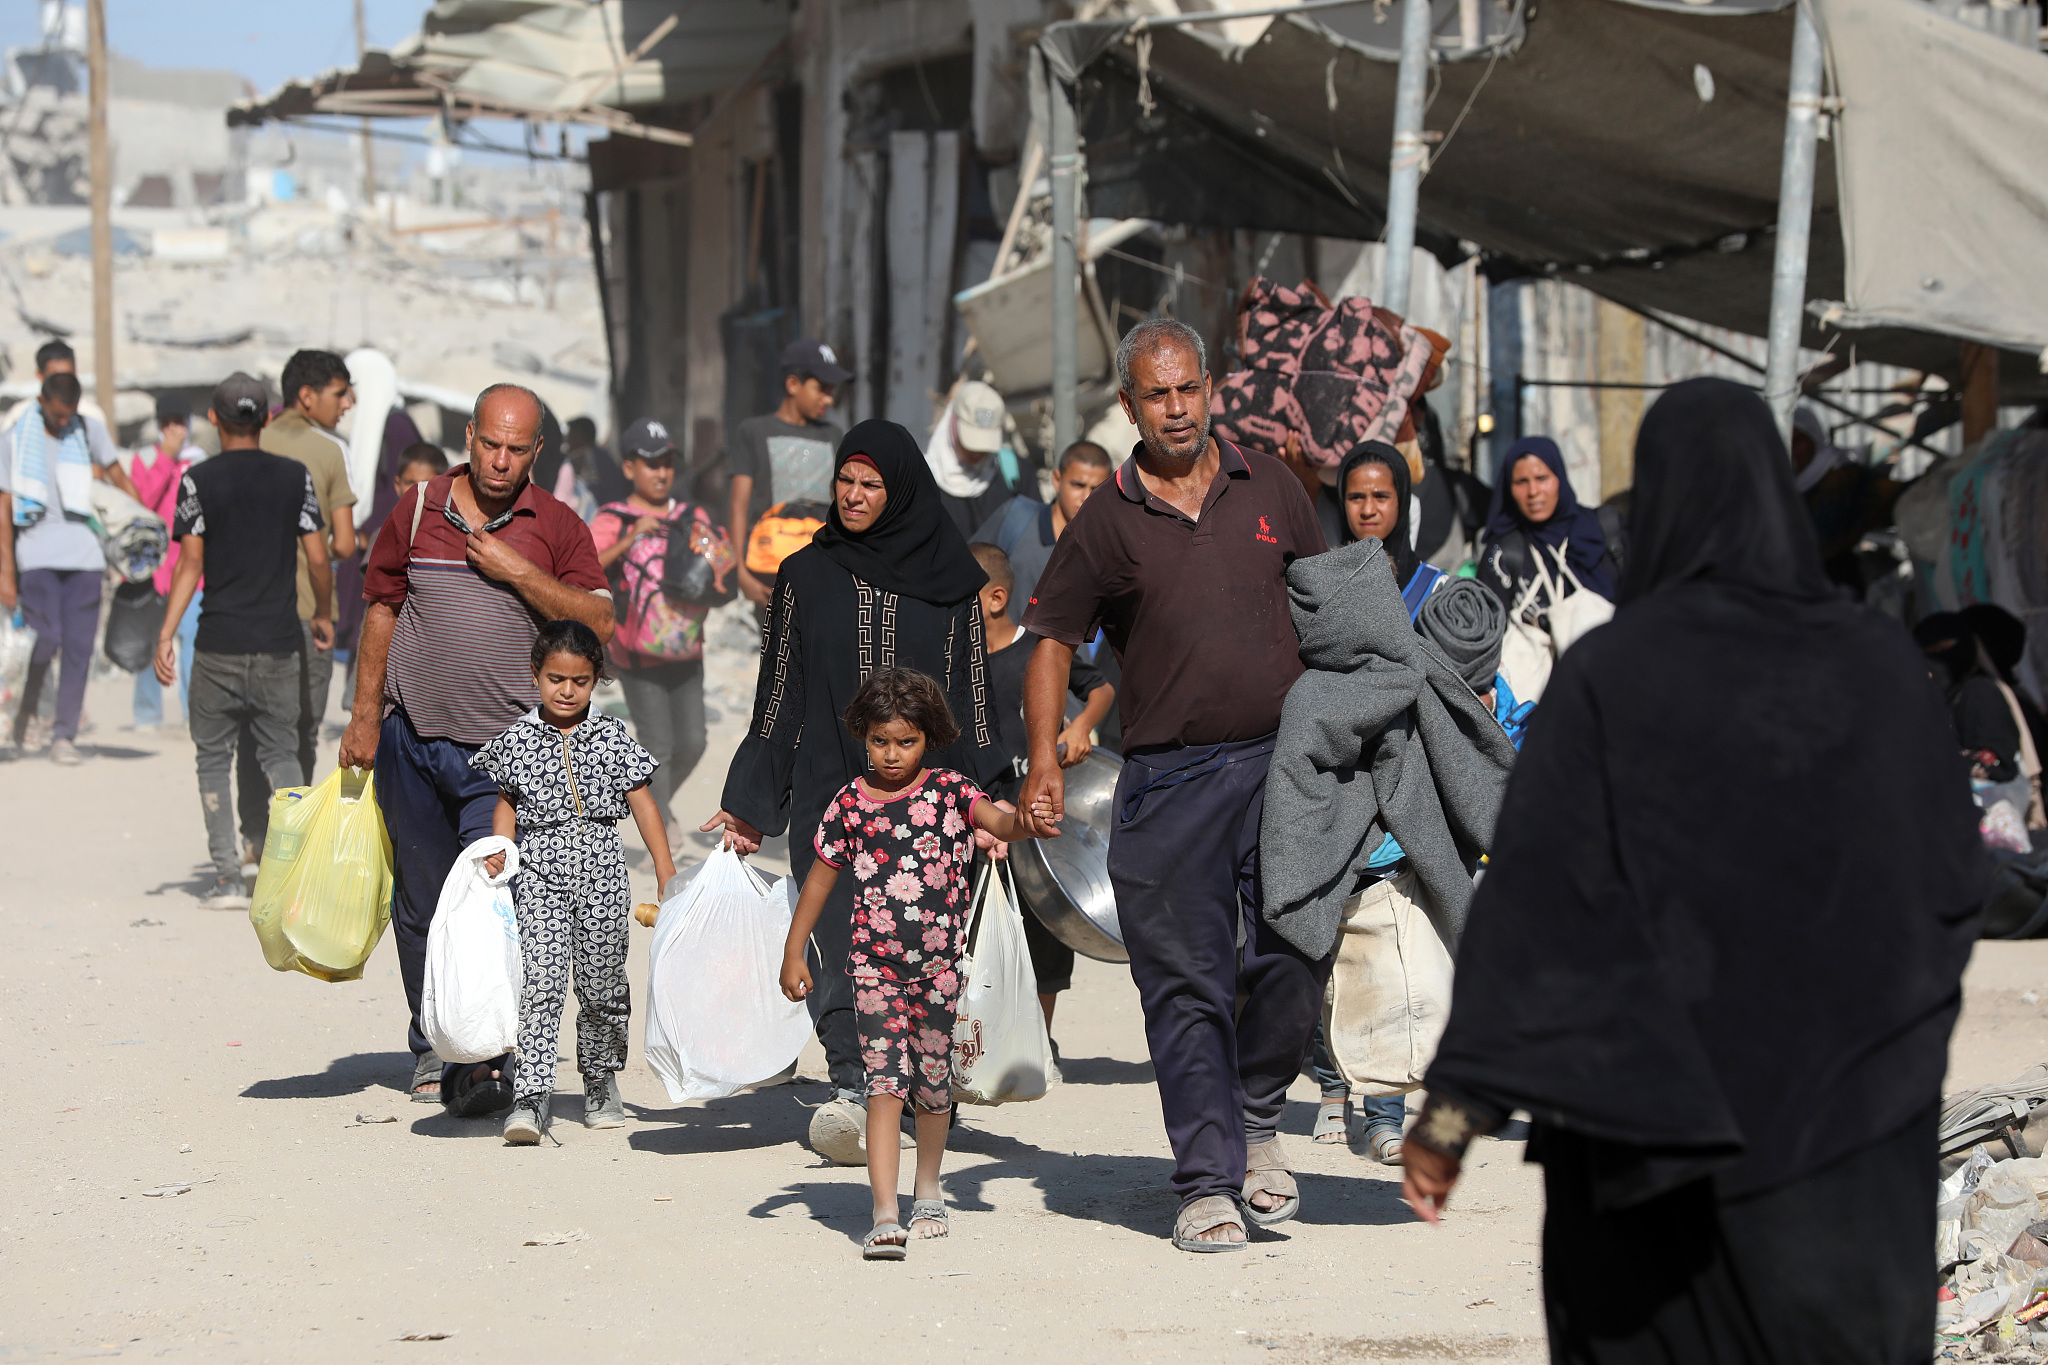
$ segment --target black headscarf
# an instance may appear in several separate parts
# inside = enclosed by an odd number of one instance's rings
[[[1647,414],[1638,437],[1628,589],[1616,618],[1559,659],[1515,769],[1457,962],[1452,1011],[1426,1086],[1503,1113],[1520,1108],[1591,1155],[1595,1203],[1622,1208],[1707,1174],[1722,1199],[1781,1187],[1898,1132],[1936,1105],[1984,885],[1984,858],[1964,767],[1924,659],[1893,621],[1830,596],[1775,427],[1759,397],[1725,381],[1693,381],[1673,388]]]
[[[1638,465],[1631,507],[1631,546],[1617,601],[1624,604],[1662,585],[1702,578],[1802,600],[1826,599],[1833,591],[1823,569],[1811,519],[1793,488],[1789,460],[1769,409],[1753,392],[1723,380],[1699,379],[1673,386],[1651,407],[1638,433],[1638,450],[1655,450],[1657,457],[1648,471]]]
[[[940,502],[940,493],[923,455],[909,431],[895,423],[872,418],[853,427],[839,445],[834,471],[856,455],[864,456],[881,473],[888,499],[880,516],[863,532],[848,531],[842,524],[835,495],[826,525],[815,534],[812,544],[857,578],[876,588],[945,607],[975,596],[988,578]]]
[[[1495,542],[1515,530],[1541,543],[1554,553],[1564,549],[1569,567],[1585,587],[1612,601],[1616,589],[1606,559],[1607,543],[1596,512],[1580,506],[1566,473],[1562,455],[1556,443],[1547,437],[1531,436],[1515,441],[1503,457],[1497,470],[1486,528],[1487,537]],[[1540,524],[1527,521],[1510,491],[1513,469],[1521,457],[1535,455],[1552,471],[1558,482],[1558,502],[1550,517]]]
[[[1387,469],[1392,480],[1397,511],[1397,520],[1390,537],[1383,542],[1394,571],[1397,587],[1405,590],[1419,563],[1419,557],[1414,547],[1410,521],[1411,485],[1407,459],[1394,447],[1382,441],[1368,441],[1350,450],[1341,464],[1337,486],[1343,520],[1343,544],[1358,540],[1351,530],[1348,514],[1348,481],[1352,472],[1363,463],[1376,462]]]

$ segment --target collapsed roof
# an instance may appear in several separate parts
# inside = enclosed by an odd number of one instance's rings
[[[1479,248],[1495,277],[1555,273],[1624,304],[1763,335],[1768,314],[1792,24],[1789,0],[1542,0],[1432,0],[1437,55],[1426,125],[1436,140],[1421,194],[1417,240],[1449,262]],[[1362,4],[1281,15],[1246,47],[1185,27],[1122,20],[1054,25],[1040,42],[1052,72],[1073,84],[1087,164],[1088,214],[1148,218],[1205,228],[1309,232],[1371,240],[1383,232],[1402,7]],[[2001,48],[1997,93],[2020,107],[1978,114],[1983,135],[1999,139],[1998,171],[1919,206],[1916,223],[2026,182],[2021,208],[1998,219],[2002,230],[2035,213],[2017,240],[1975,241],[1972,259],[1989,280],[2034,269],[2048,220],[2036,207],[2048,178],[2048,63],[1911,0],[1821,0],[1822,19],[1882,9],[1921,12],[1942,29],[1943,55]],[[2048,305],[2018,326],[1974,328],[1899,306],[1895,288],[1869,326],[1842,332],[1809,317],[1806,345],[1953,375],[1959,334],[2009,346],[2048,343]],[[1833,53],[1838,85],[1852,96],[1840,117],[1882,156],[1921,103],[1940,106],[1962,97],[1948,83],[1923,76],[1886,85],[1884,66],[1917,60],[1930,44],[1924,33],[1874,40],[1863,23],[1857,47]],[[1843,212],[1833,140],[1822,142],[1815,194],[1808,298],[1844,300]],[[1941,157],[1924,135],[1892,152],[1899,178],[1881,189],[1857,185],[1860,223],[1880,222],[1912,175],[1910,157]],[[2043,383],[2032,355],[2006,354],[2003,379],[2015,390]],[[1876,112],[1880,87],[1890,106],[1879,128],[1857,129],[1858,117]],[[1920,127],[1954,133],[1958,119],[1921,117]],[[1886,246],[1911,252],[1915,244],[1888,232]]]
[[[790,28],[789,0],[698,0],[682,6],[664,0],[436,0],[416,34],[388,51],[370,50],[354,71],[334,70],[309,80],[293,80],[265,97],[240,103],[228,112],[231,126],[318,115],[390,117],[525,117],[589,123],[621,129],[640,126],[616,112],[624,108],[670,105],[737,86],[782,40]],[[687,135],[653,129],[664,140],[688,141]]]

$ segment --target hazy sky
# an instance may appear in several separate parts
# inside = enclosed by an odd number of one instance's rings
[[[265,93],[293,76],[310,76],[330,67],[354,64],[355,50],[351,0],[106,0],[109,46],[124,55],[152,66],[232,69],[246,78]],[[416,31],[429,0],[365,0],[368,37],[372,46],[389,46]],[[25,46],[40,43],[38,0],[0,0],[0,46]]]

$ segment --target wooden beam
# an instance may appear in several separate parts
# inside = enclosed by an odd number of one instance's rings
[[[1962,438],[1966,446],[1973,444],[1997,428],[1999,400],[1998,348],[1964,341],[1961,345],[1961,414]]]

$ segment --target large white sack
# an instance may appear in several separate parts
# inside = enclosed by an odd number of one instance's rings
[[[1023,924],[1014,896],[1006,894],[1007,866],[999,877],[985,864],[975,895],[976,922],[970,950],[960,966],[963,979],[954,1032],[952,1091],[958,1101],[990,1105],[1039,1099],[1048,1091],[1052,1054]]]
[[[714,852],[680,891],[663,903],[649,950],[646,1058],[674,1102],[720,1098],[778,1075],[792,1064],[812,1031],[807,1006],[783,998],[778,982],[797,889],[794,879],[765,879],[729,849]]]
[[[443,887],[428,939],[421,1016],[422,1028],[438,1056],[449,1062],[482,1062],[516,1051],[523,969],[516,916],[510,884],[519,869],[519,852],[511,839],[493,835],[472,843],[458,858]],[[490,878],[482,863],[494,853],[506,855],[500,876]]]

